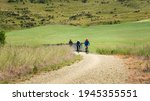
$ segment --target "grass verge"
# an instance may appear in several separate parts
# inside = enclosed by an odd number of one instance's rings
[[[117,54],[128,55],[141,56],[150,57],[150,44],[146,44],[148,45],[133,46],[132,47],[130,46],[118,46],[114,48],[99,48],[95,51],[99,54]]]
[[[5,47],[0,47],[0,83],[10,83],[14,82],[18,79],[24,79],[29,76],[40,72],[43,71],[47,71],[56,70],[64,66],[69,65],[75,62],[76,61],[81,59],[80,56],[78,56],[74,55],[71,49],[67,46],[60,46],[42,47],[44,46],[37,47],[19,46],[3,46]]]

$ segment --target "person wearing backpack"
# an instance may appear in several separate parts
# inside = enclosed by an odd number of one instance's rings
[[[79,52],[81,43],[80,42],[79,40],[76,42],[77,52]]]
[[[87,37],[84,43],[85,47],[85,52],[88,53],[89,51],[88,52],[88,47],[90,44],[89,40],[88,39]]]

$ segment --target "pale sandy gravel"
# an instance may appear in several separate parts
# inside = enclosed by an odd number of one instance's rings
[[[126,83],[126,81],[128,78],[128,72],[126,67],[124,66],[123,61],[115,56],[104,55],[88,54],[82,53],[78,53],[83,56],[83,60],[70,66],[68,66],[58,70],[49,72],[47,73],[42,73],[33,77],[29,80],[20,83],[26,83],[26,84],[30,83],[35,84],[39,83],[53,84],[110,84],[122,83],[120,84]]]

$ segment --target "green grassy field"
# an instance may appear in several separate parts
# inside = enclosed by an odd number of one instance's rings
[[[80,26],[60,25],[50,25],[39,27],[29,29],[13,31],[7,33],[7,44],[18,45],[30,45],[34,46],[44,44],[49,44],[64,43],[68,43],[69,39],[72,39],[74,43],[75,42],[78,40],[80,40],[82,42],[84,42],[85,38],[88,38],[89,39],[91,44],[90,47],[90,51],[95,52],[96,52],[98,48],[101,49],[113,49],[118,48],[116,49],[126,48],[130,49],[131,48],[143,47],[147,47],[148,48],[150,44],[150,30],[149,25],[150,27],[150,22],[136,22],[134,23],[129,23],[110,25],[102,25],[88,26],[90,27],[84,26]]]

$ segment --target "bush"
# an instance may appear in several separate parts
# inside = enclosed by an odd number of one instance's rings
[[[5,32],[4,31],[0,31],[0,44],[5,44],[5,37],[6,39]]]
[[[87,0],[82,0],[82,3],[87,3]]]

